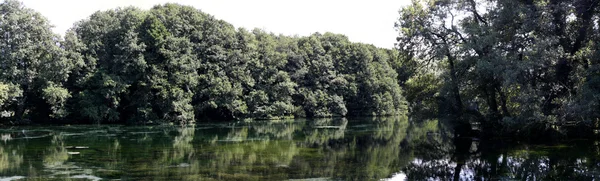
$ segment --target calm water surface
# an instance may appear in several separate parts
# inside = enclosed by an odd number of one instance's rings
[[[514,143],[506,143],[501,140],[481,141],[474,139],[462,139],[456,140],[444,135],[452,135],[436,120],[409,123],[405,117],[387,118],[296,120],[268,122],[201,124],[191,127],[169,126],[104,126],[16,127],[0,129],[0,180],[210,180],[428,180],[593,180],[600,176],[600,146],[597,141],[581,140],[551,145],[529,145]]]

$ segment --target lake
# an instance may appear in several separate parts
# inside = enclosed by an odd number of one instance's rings
[[[485,141],[472,138],[453,139],[447,128],[435,120],[409,122],[406,117],[388,117],[384,118],[291,120],[200,124],[193,126],[131,126],[109,125],[16,127],[0,129],[0,180],[65,180],[218,180],[305,180],[309,181],[332,180],[574,180],[592,180],[600,177],[600,145],[598,141],[588,140],[577,140],[545,145],[531,145],[499,139]]]

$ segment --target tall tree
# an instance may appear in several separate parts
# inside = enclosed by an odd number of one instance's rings
[[[434,60],[434,65],[440,67],[449,67],[441,75],[449,75],[444,87],[449,87],[449,95],[445,97],[461,102],[465,107],[457,113],[484,114],[488,120],[486,125],[493,125],[491,130],[501,130],[498,126],[515,132],[525,128],[560,131],[565,126],[589,122],[595,118],[585,116],[584,120],[577,116],[584,108],[581,104],[594,107],[595,103],[583,101],[582,97],[590,98],[588,82],[594,80],[590,67],[593,54],[599,49],[592,43],[595,37],[589,32],[597,32],[598,27],[593,25],[598,16],[598,2],[585,0],[573,1],[548,0],[543,1],[435,0],[429,1],[413,1],[413,4],[402,9],[399,21],[396,26],[400,32],[398,48],[422,62],[430,62]]]
[[[59,37],[51,32],[51,26],[47,20],[38,13],[25,7],[19,1],[7,0],[0,4],[0,74],[0,79],[6,90],[10,90],[7,97],[15,101],[5,101],[3,106],[13,114],[12,119],[19,121],[24,121],[34,119],[47,120],[51,117],[61,118],[66,115],[65,104],[70,95],[69,91],[62,87],[72,67],[72,62],[64,56],[64,51],[58,45]]]

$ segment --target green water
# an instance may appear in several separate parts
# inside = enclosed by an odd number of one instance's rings
[[[388,118],[296,120],[268,122],[198,124],[192,127],[166,126],[57,126],[0,128],[1,139],[0,144],[0,180],[169,180],[406,180],[592,180],[600,176],[600,147],[596,141],[582,140],[550,145],[529,145],[506,142],[502,140],[482,141],[475,139],[465,139],[455,140],[447,136],[449,132],[435,120],[410,124],[405,117]]]

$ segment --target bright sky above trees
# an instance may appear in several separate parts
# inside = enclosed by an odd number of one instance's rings
[[[211,1],[203,0],[83,0],[22,0],[26,7],[35,9],[49,19],[51,23],[55,25],[54,31],[62,34],[76,22],[87,17],[96,11],[125,6],[134,6],[147,9],[155,5],[170,2],[193,6],[216,17],[231,23],[237,27],[244,27],[248,29],[261,28],[271,32],[289,35],[309,35],[315,32],[324,32],[328,31],[347,35],[351,41],[373,44],[383,48],[391,48],[395,42],[396,33],[394,29],[394,23],[398,17],[398,10],[404,5],[408,4],[411,0],[374,0],[370,1],[318,0],[287,1],[275,0],[253,0],[249,1],[235,0],[215,0]]]

